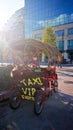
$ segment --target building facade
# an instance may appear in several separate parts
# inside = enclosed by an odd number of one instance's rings
[[[23,38],[25,33],[24,32],[24,8],[20,8],[22,9],[17,10],[11,17],[7,22],[4,27],[3,31],[2,35],[3,33],[3,38],[8,42],[13,42],[11,41],[17,40],[21,38]]]
[[[73,59],[73,23],[69,23],[71,24],[59,25],[57,28],[56,26],[54,27],[56,38],[56,44],[62,54],[62,55],[65,60],[72,59]],[[40,29],[42,30],[37,30],[33,31],[33,37],[36,39],[41,40],[44,33],[44,29]]]
[[[60,52],[61,51],[64,58],[64,59],[68,59],[68,58],[72,59],[73,57],[73,0],[51,0],[53,1],[49,0],[32,0],[32,3],[31,0],[25,0],[25,36],[26,38],[33,37],[37,39],[41,39],[43,35],[44,29],[45,28],[48,26],[53,26],[55,30],[55,33],[57,37],[57,43],[56,43],[59,48]]]

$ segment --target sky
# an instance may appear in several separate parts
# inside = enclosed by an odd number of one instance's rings
[[[9,21],[9,19],[15,12],[17,10],[23,7],[24,7],[24,0],[0,0],[0,31],[4,25],[7,21],[8,19]]]

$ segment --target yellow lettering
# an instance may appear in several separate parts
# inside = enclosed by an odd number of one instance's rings
[[[29,96],[25,96],[25,99],[29,100],[33,100],[34,102],[34,97]]]
[[[42,81],[41,80],[39,76],[38,79],[37,77],[38,83],[39,85],[43,85]]]
[[[21,80],[20,83],[23,83],[26,87],[27,85],[25,81],[25,79]]]
[[[21,96],[22,99],[33,100],[34,102],[35,98],[31,96],[29,96],[21,95]]]
[[[31,96],[31,91],[30,90],[32,89],[28,88],[28,95]]]
[[[32,98],[29,96],[25,96],[25,100],[26,99],[30,100]]]
[[[32,81],[30,80],[32,79],[28,79],[28,85],[33,85]]]
[[[34,86],[37,82],[37,78],[33,78],[34,84]]]
[[[34,88],[32,88],[32,95],[33,97],[36,91],[36,89]]]
[[[43,85],[42,81],[41,81],[40,77],[36,77],[38,78],[33,78],[34,84],[35,86],[35,84],[42,85]]]
[[[27,93],[27,88],[24,89],[22,86],[22,90],[25,96]]]
[[[32,98],[30,99],[34,101],[36,99],[34,97],[30,97]]]
[[[24,99],[25,98],[24,95],[21,95],[21,98]]]

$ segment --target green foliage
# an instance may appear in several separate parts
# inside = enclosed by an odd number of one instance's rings
[[[55,47],[56,43],[56,38],[53,27],[49,27],[45,28],[44,34],[42,40],[42,42],[54,45]]]

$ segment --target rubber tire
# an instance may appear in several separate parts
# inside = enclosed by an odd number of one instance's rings
[[[21,102],[21,99],[20,94],[17,90],[16,92],[13,92],[9,100],[9,104],[12,109],[16,109],[20,106]],[[17,100],[17,101],[16,102],[16,100]],[[14,103],[14,101],[15,101],[15,102]]]
[[[57,86],[58,88],[58,81],[56,80],[54,84],[56,88]]]
[[[58,81],[56,79],[55,84],[55,92],[58,92]]]
[[[42,102],[43,98],[43,94],[41,90],[37,90],[35,96],[34,108],[34,112],[36,115],[40,115],[43,109],[44,105]],[[36,106],[39,105],[41,106]],[[38,101],[39,101],[39,102],[38,103]]]

